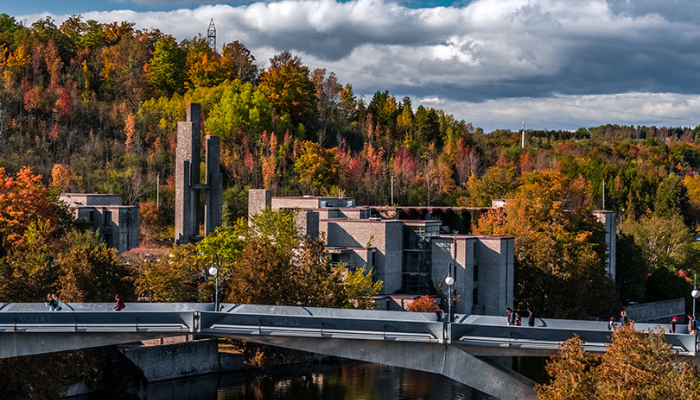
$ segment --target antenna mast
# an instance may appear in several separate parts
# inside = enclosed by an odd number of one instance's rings
[[[212,17],[207,32],[207,41],[209,46],[215,51],[216,51],[216,30],[213,19]]]
[[[522,142],[521,146],[523,150],[525,146],[525,129],[524,131],[525,123],[523,119],[522,124],[522,137],[521,142]]]

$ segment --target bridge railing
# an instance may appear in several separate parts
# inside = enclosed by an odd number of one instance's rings
[[[524,326],[508,326],[505,322],[505,317],[481,316],[475,316],[466,319],[463,323],[452,323],[451,328],[451,338],[453,342],[484,346],[489,346],[549,349],[558,349],[558,343],[563,342],[577,335],[586,343],[584,347],[588,350],[595,351],[605,351],[605,344],[611,342],[612,331],[608,330],[606,322],[565,320],[538,319],[534,327]],[[665,342],[671,344],[678,352],[692,354],[696,352],[696,336],[683,333],[671,334],[665,333]],[[649,330],[658,331],[662,328],[657,324],[635,324],[635,329],[645,331]]]
[[[207,334],[305,336],[314,337],[377,340],[443,342],[443,326],[441,322],[402,320],[330,317],[326,316],[276,315],[272,314],[264,315],[258,314],[201,312],[200,317],[200,332]]]
[[[0,312],[0,332],[102,332],[175,332],[190,333],[195,331],[195,314],[190,312],[57,312]]]

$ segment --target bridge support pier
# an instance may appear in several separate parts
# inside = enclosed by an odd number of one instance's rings
[[[233,338],[263,344],[362,361],[441,374],[492,396],[505,400],[536,399],[535,383],[511,370],[494,363],[482,360],[469,354],[464,350],[453,346],[436,343],[425,342],[379,341],[365,340],[271,336],[248,336],[226,335]]]

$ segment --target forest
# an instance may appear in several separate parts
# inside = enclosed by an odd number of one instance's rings
[[[211,282],[189,270],[175,271],[160,255],[205,264],[211,255],[198,258],[198,249],[174,249],[166,239],[173,237],[174,179],[177,122],[183,120],[188,101],[202,104],[202,133],[221,137],[221,167],[224,174],[224,228],[217,237],[198,244],[200,250],[240,237],[240,218],[247,215],[247,188],[269,188],[276,197],[309,194],[336,195],[341,191],[361,205],[388,205],[394,180],[394,205],[491,207],[491,199],[510,199],[505,208],[486,212],[472,227],[473,233],[510,235],[516,238],[516,304],[537,309],[539,316],[580,317],[610,313],[625,303],[688,297],[700,252],[695,240],[700,214],[700,127],[671,127],[607,125],[568,131],[527,130],[525,147],[520,146],[521,132],[507,130],[485,131],[438,109],[413,104],[409,97],[398,98],[387,91],[378,91],[369,100],[356,95],[351,84],[339,82],[334,72],[306,67],[300,58],[285,50],[268,60],[259,60],[238,40],[213,50],[202,35],[179,41],[158,29],[143,30],[128,22],[100,23],[75,15],[60,23],[46,17],[26,26],[6,14],[0,14],[0,240],[0,296],[17,300],[37,297],[48,287],[78,301],[96,299],[106,288],[93,286],[91,275],[99,270],[111,277],[131,276],[131,281],[102,279],[100,285],[128,285],[139,295],[166,301],[196,299]],[[54,200],[62,192],[121,193],[124,204],[140,205],[143,246],[125,262],[100,244]],[[616,283],[604,274],[603,227],[590,213],[602,206],[619,214]],[[265,251],[249,252],[251,244],[271,246],[247,230],[244,241],[232,244],[231,269],[244,257],[265,263]],[[25,288],[8,282],[35,273],[37,287]],[[77,264],[69,258],[84,258],[92,271],[62,270]],[[283,263],[304,264],[285,249]],[[260,222],[261,232],[278,222],[274,216]],[[322,252],[313,243],[290,244]],[[148,282],[167,272],[168,282]]]

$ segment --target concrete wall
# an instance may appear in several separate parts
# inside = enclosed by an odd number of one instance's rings
[[[478,281],[476,285],[478,292],[478,304],[483,305],[485,314],[494,315],[504,314],[507,307],[513,307],[514,271],[514,239],[509,237],[487,236],[478,236],[476,242],[475,263],[478,267]]]
[[[267,207],[271,207],[271,203],[272,199],[270,190],[264,189],[250,189],[248,193],[248,217],[249,221],[256,214],[262,211]]]
[[[140,220],[139,207],[135,206],[86,206],[72,205],[70,209],[75,217],[89,222],[93,230],[99,231],[100,238],[105,241],[107,245],[116,249],[121,253],[128,251],[139,246]]]
[[[452,263],[454,283],[452,286],[452,295],[455,300],[452,305],[452,312],[462,314],[470,314],[472,307],[473,267],[471,255],[474,247],[474,239],[463,238],[448,237],[445,236],[432,239],[432,281],[436,288],[446,301],[448,297],[448,288],[444,282],[449,273],[449,267]],[[443,309],[447,310],[446,303]]]
[[[299,234],[303,237],[308,235],[312,238],[317,238],[319,235],[319,213],[311,210],[299,210],[296,216],[296,223],[299,230]]]
[[[326,239],[328,247],[366,247],[369,242],[376,250],[374,254],[375,278],[384,282],[381,294],[393,293],[400,289],[402,284],[403,230],[403,224],[399,221],[375,220],[344,220],[340,221],[328,220],[320,220],[319,225],[319,231],[327,233]]]
[[[685,313],[685,298],[676,299],[656,302],[639,304],[625,306],[624,309],[627,313],[629,318],[637,322],[644,322],[657,320],[666,318],[670,321],[671,317],[676,316],[683,320]]]
[[[211,373],[219,371],[218,349],[216,340],[203,340],[160,346],[139,347],[125,350],[124,354],[142,370],[146,378],[150,382]]]

